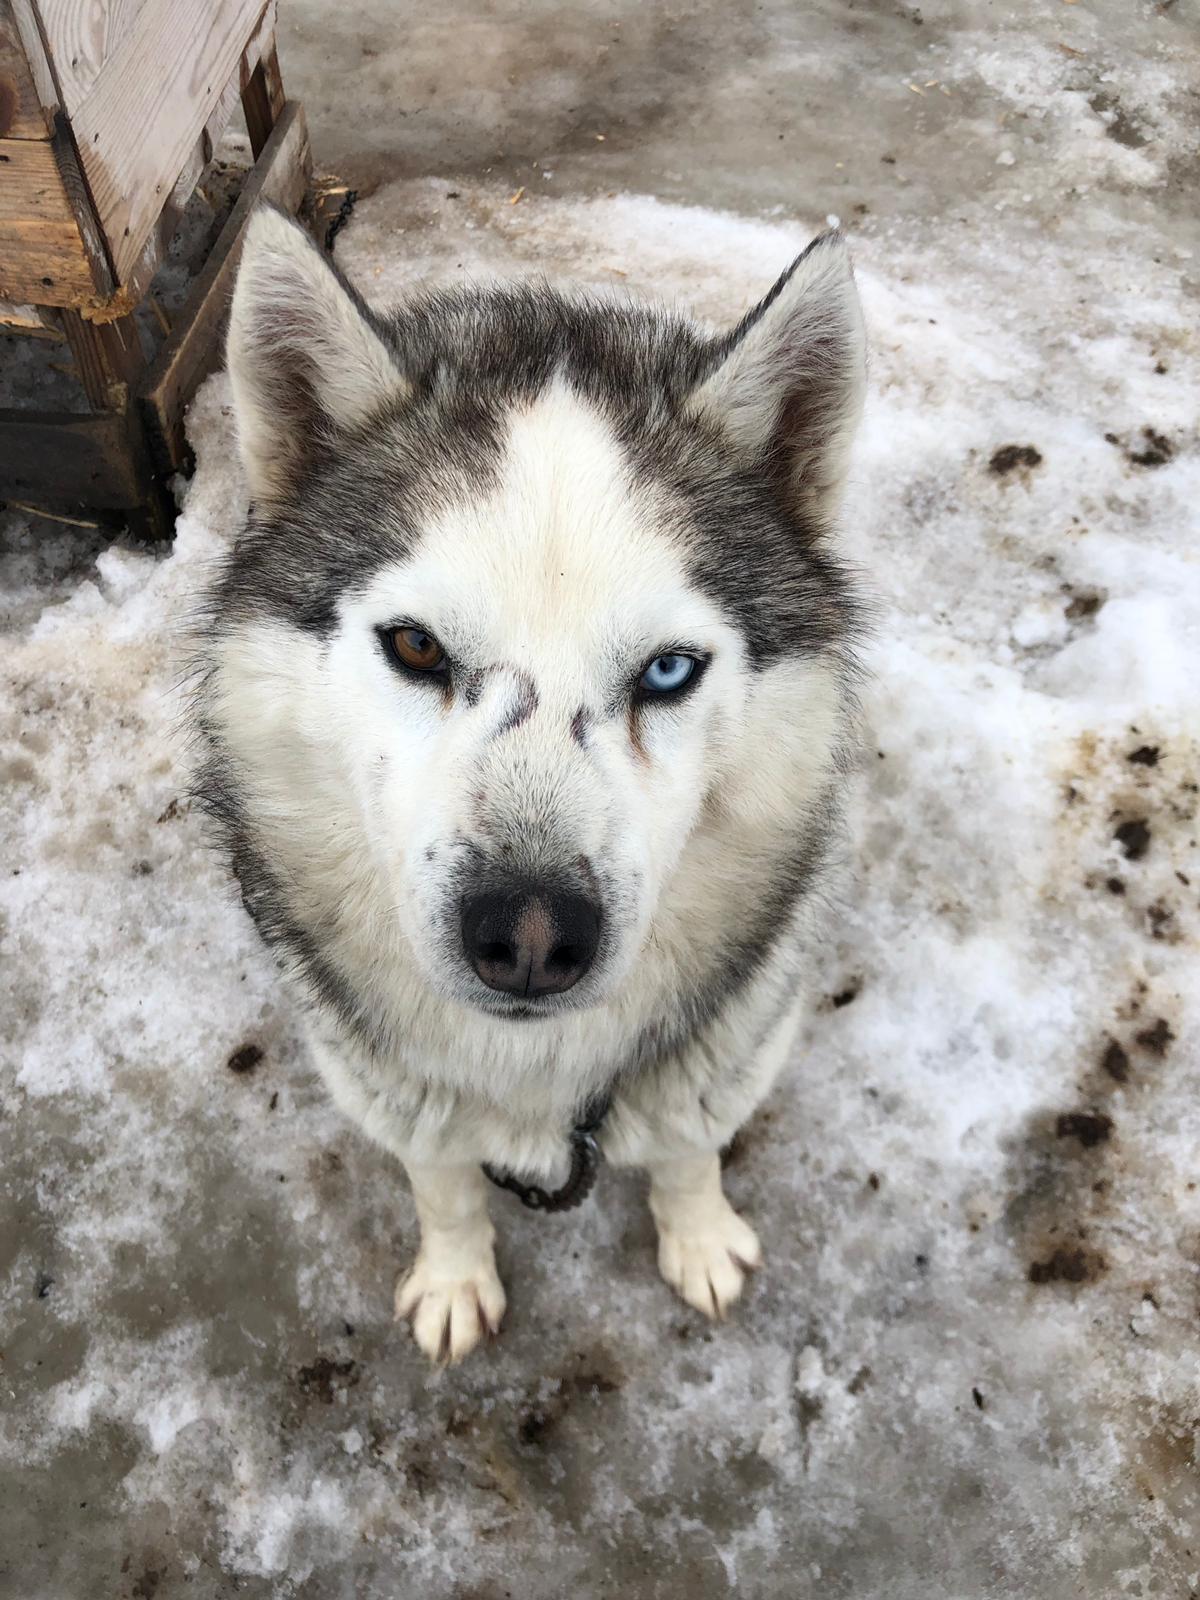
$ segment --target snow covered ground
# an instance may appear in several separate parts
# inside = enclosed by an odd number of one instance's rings
[[[455,1371],[434,1375],[390,1316],[392,1281],[415,1244],[413,1210],[397,1170],[329,1108],[266,958],[186,802],[177,677],[189,607],[242,512],[223,377],[203,390],[190,421],[198,458],[171,558],[37,546],[10,513],[0,694],[4,956],[0,1005],[0,1592],[30,1600],[102,1596],[509,1597],[841,1596],[873,1600],[1200,1594],[1200,965],[1200,567],[1194,238],[1158,226],[1156,208],[1197,148],[1180,52],[1124,56],[1084,88],[1056,17],[1048,40],[964,34],[933,78],[1038,119],[1038,158],[991,120],[997,197],[853,233],[874,350],[871,392],[845,541],[879,599],[858,832],[861,866],[794,1069],[734,1147],[727,1186],[763,1236],[769,1263],[730,1323],[710,1329],[658,1281],[641,1182],[608,1172],[582,1212],[536,1219],[498,1194],[495,1209],[511,1307],[502,1341]],[[712,320],[736,317],[825,219],[799,211],[753,219],[626,194],[557,197],[483,176],[395,181],[361,202],[337,258],[381,302],[433,276],[538,271],[681,302]]]

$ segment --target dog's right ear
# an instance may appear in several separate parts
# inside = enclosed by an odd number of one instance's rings
[[[232,303],[227,342],[227,362],[232,384],[240,450],[253,501],[270,503],[285,497],[311,444],[359,426],[386,405],[406,398],[411,391],[357,293],[344,281],[300,226],[272,207],[263,207],[253,215],[247,230]]]

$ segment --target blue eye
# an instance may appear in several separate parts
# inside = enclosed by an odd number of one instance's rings
[[[666,653],[654,659],[646,669],[639,681],[639,688],[652,695],[667,695],[682,689],[692,678],[698,665],[697,658],[686,654]]]

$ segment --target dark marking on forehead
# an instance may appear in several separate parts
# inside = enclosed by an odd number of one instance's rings
[[[505,668],[515,679],[514,692],[501,720],[491,737],[498,737],[514,730],[531,717],[538,709],[539,699],[536,687],[531,675],[521,669]]]
[[[570,726],[571,737],[576,744],[582,748],[586,747],[587,738],[592,719],[590,714],[584,706],[580,706],[575,713]]]

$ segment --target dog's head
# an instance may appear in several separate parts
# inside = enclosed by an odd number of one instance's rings
[[[551,1015],[613,996],[651,942],[672,942],[686,965],[687,907],[666,922],[657,916],[682,854],[719,812],[762,830],[786,830],[828,775],[851,604],[844,576],[825,545],[864,388],[861,318],[844,247],[834,235],[817,239],[734,331],[711,339],[679,317],[527,287],[433,296],[387,318],[371,312],[296,225],[269,209],[251,222],[233,303],[228,350],[240,446],[253,500],[250,524],[232,556],[213,611],[217,688],[208,715],[262,852],[288,832],[305,840],[283,875],[290,918],[319,943],[322,919],[385,915],[436,992],[503,1016]],[[701,854],[690,897],[737,897],[739,862]],[[359,908],[338,873],[350,859],[369,859],[378,894]]]

